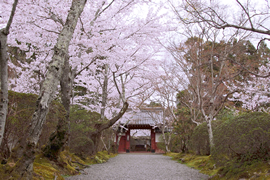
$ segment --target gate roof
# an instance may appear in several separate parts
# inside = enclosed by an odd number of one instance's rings
[[[130,120],[128,124],[129,126],[132,125],[148,125],[153,126],[157,124],[162,122],[163,114],[163,109],[160,107],[154,107],[156,108],[150,107],[152,108],[144,108],[140,109],[140,111],[133,114],[129,120]]]

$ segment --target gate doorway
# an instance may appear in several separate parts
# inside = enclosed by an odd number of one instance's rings
[[[137,152],[141,151],[150,152],[151,150],[151,130],[147,129],[132,129],[130,132],[130,151],[133,152]]]

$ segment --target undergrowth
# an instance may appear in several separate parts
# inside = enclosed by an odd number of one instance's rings
[[[83,160],[79,157],[67,151],[62,151],[60,155],[57,160],[50,160],[42,155],[42,154],[37,155],[34,162],[33,167],[33,180],[64,180],[64,177],[81,174],[80,173],[80,171],[85,168],[92,164],[102,163],[106,162],[109,158],[116,156],[116,154],[108,154],[107,151],[98,152],[95,156],[88,157]],[[5,173],[5,169],[10,168],[11,165],[7,164],[6,165],[0,164],[0,179],[7,178],[8,178],[8,175],[3,173]]]
[[[201,173],[209,175],[211,180],[237,180],[241,179],[258,180],[270,180],[270,160],[266,161],[256,160],[248,162],[230,161],[227,162],[221,166],[217,166],[214,160],[211,156],[200,156],[192,154],[174,153],[167,153],[166,155],[170,156],[174,160],[175,160],[192,168],[199,170]]]

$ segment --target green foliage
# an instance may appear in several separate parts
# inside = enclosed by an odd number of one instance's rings
[[[92,154],[94,150],[94,143],[90,136],[91,136],[91,133],[95,131],[95,127],[97,124],[101,124],[103,122],[98,121],[100,118],[100,114],[96,112],[86,111],[88,110],[83,109],[78,106],[73,106],[70,111],[71,131],[70,145],[71,151],[78,154],[82,157]]]
[[[157,102],[152,101],[149,103],[150,104],[146,106],[150,107],[162,107],[162,105],[161,104]]]
[[[216,128],[214,132],[215,150],[214,157],[221,160],[225,157],[231,159],[235,158],[240,161],[251,161],[255,159],[266,159],[270,157],[270,115],[265,113],[255,112],[253,113],[248,113],[233,119],[226,121]]]
[[[205,122],[195,128],[193,134],[192,132],[191,141],[191,149],[197,153],[195,154],[202,155],[208,155],[210,154],[210,150],[209,137],[207,129],[207,123]]]
[[[12,91],[9,91],[9,95],[8,112],[3,143],[0,151],[5,153],[1,155],[6,159],[9,158],[10,150],[12,148],[16,145],[16,143],[24,134],[27,127],[30,123],[34,112],[36,107],[36,101],[38,96],[34,94],[30,94],[20,93]],[[65,115],[65,111],[62,105],[57,101],[53,101],[49,109],[48,115],[47,115],[43,130],[38,143],[39,147],[45,144],[49,138],[50,135],[55,129],[59,118],[63,118]]]
[[[196,126],[196,124],[191,121],[190,112],[188,108],[184,106],[178,105],[177,113],[176,114],[179,118],[174,122],[172,140],[171,144],[172,144],[171,150],[174,152],[180,152],[187,153],[189,150],[189,142],[193,131]],[[182,90],[178,95],[178,97],[184,94]]]
[[[208,132],[207,128],[207,124],[206,121],[195,128],[192,134],[190,143],[192,151],[196,152],[196,154],[201,155],[209,155],[210,153],[209,135]],[[223,109],[216,118],[218,119],[214,121],[212,121],[213,135],[215,136],[218,131],[215,131],[215,129],[225,122],[226,122],[234,118],[235,116],[233,111],[225,109]],[[214,141],[215,143],[215,138]]]

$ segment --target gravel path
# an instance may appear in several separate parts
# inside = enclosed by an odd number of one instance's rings
[[[170,159],[170,157],[161,155],[153,154],[138,154],[129,153],[125,154],[120,154],[113,158],[109,159],[109,161],[105,163],[92,165],[88,168],[83,171],[88,174],[82,175],[74,176],[66,178],[66,180],[203,180],[208,179],[208,175],[200,174],[198,171]]]

